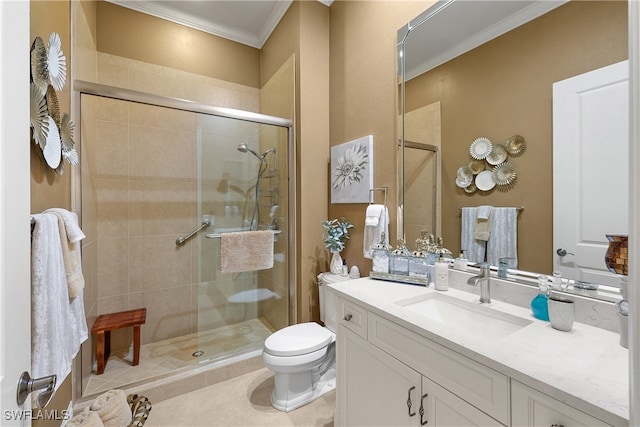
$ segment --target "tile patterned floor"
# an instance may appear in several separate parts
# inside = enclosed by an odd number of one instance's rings
[[[273,332],[273,328],[261,319],[254,319],[213,330],[170,339],[140,346],[140,362],[138,366],[131,366],[131,349],[127,350],[113,351],[108,361],[105,371],[102,375],[92,374],[83,395],[87,396],[98,394],[110,389],[122,388],[135,384],[161,379],[211,360],[218,360],[232,354],[239,353],[262,347],[265,339]],[[196,358],[191,355],[196,351],[204,351],[203,355]]]
[[[308,404],[288,413],[276,410],[271,406],[270,398],[274,385],[273,373],[265,367],[238,377],[152,404],[153,406],[145,426],[153,427],[168,426],[176,427],[185,426],[243,426],[247,427],[254,426],[266,427],[277,426],[299,426],[334,427],[335,391],[330,392]]]

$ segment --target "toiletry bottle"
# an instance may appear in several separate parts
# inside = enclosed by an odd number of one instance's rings
[[[539,275],[538,278],[539,293],[531,302],[531,309],[534,317],[545,321],[549,321],[548,308],[548,296],[547,294],[548,290],[547,275]]]
[[[347,264],[346,259],[343,259],[342,274],[342,276],[348,276],[348,268]]]
[[[466,271],[468,266],[468,261],[465,256],[465,250],[462,250],[459,255],[459,257],[454,260],[453,267],[454,269],[462,271]]]
[[[435,290],[444,291],[448,291],[448,277],[449,263],[444,260],[444,259],[441,253],[438,260],[435,264],[435,273],[434,286]]]

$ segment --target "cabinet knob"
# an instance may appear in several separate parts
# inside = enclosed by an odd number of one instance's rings
[[[346,321],[350,321],[352,319],[352,315],[351,314],[347,314],[344,316],[344,320]]]
[[[553,424],[549,427],[565,427],[561,424]]]
[[[411,392],[417,387],[413,386],[412,387],[408,389],[408,396],[407,400],[408,412],[409,417],[412,417],[416,415],[416,413],[414,410],[413,414],[411,411],[412,407]]]

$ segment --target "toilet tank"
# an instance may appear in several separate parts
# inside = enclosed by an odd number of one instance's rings
[[[349,277],[342,276],[329,273],[322,273],[318,276],[319,296],[320,319],[329,330],[335,333],[337,330],[338,320],[337,322],[339,306],[338,308],[339,299],[335,292],[327,286],[327,284],[345,280],[349,280]]]

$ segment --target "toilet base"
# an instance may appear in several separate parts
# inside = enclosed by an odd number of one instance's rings
[[[286,375],[286,378],[282,377],[279,382],[276,374],[276,385],[271,396],[271,403],[274,408],[285,412],[289,412],[315,400],[336,388],[336,381],[335,368],[330,368],[311,386],[311,372],[291,375]],[[299,385],[303,385],[304,390],[295,391]]]

